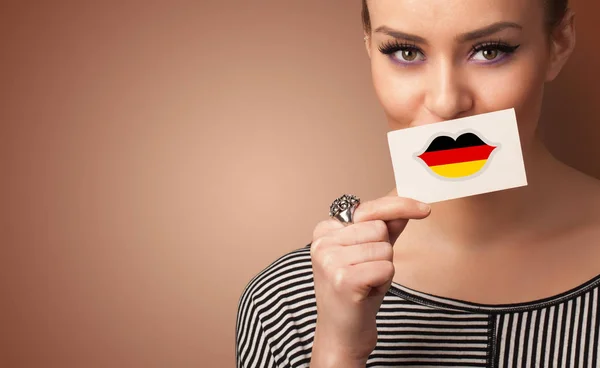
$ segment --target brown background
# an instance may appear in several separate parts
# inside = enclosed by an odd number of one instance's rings
[[[249,279],[281,254],[308,244],[314,225],[326,216],[330,200],[346,191],[371,200],[395,187],[386,139],[387,126],[372,89],[360,22],[360,2],[311,0],[293,1],[161,1],[2,1],[0,5],[0,196],[0,367],[234,367],[234,330],[238,298]],[[544,134],[555,154],[576,167],[600,178],[600,123],[596,111],[600,89],[600,50],[597,46],[599,3],[581,0],[576,4],[579,48],[558,81],[548,88],[544,116]]]

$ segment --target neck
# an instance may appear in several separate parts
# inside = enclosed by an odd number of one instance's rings
[[[535,234],[548,224],[543,219],[564,191],[564,183],[556,178],[563,178],[568,170],[564,165],[554,158],[540,141],[536,139],[524,152],[524,158],[527,174],[528,186],[489,193],[436,203],[432,204],[432,213],[427,219],[409,224],[412,231],[433,240],[435,238],[455,246],[469,247],[483,244],[504,243]],[[522,226],[526,222],[527,227]]]

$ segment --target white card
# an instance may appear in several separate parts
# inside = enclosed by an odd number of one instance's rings
[[[388,132],[388,139],[398,196],[411,198],[427,203],[431,203],[517,187],[526,186],[527,182],[515,112],[513,108],[505,110]]]

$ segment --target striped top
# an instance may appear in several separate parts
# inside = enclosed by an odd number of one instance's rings
[[[599,276],[582,285],[553,297],[526,303],[499,305],[485,305],[438,297],[410,289],[394,283],[386,295],[377,316],[378,338],[376,347],[368,359],[367,367],[401,367],[408,366],[431,367],[561,367],[600,368],[600,310]],[[236,325],[236,359],[238,368],[262,367],[269,368],[309,367],[316,320],[316,306],[309,245],[290,252],[275,261],[252,279],[243,292],[239,302]]]

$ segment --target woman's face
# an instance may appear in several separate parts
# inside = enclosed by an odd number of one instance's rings
[[[533,138],[541,107],[544,82],[550,79],[550,48],[544,24],[543,1],[525,0],[369,0],[372,32],[367,46],[371,59],[372,75],[376,93],[383,107],[392,130],[432,123],[515,107],[522,143],[528,144]]]

